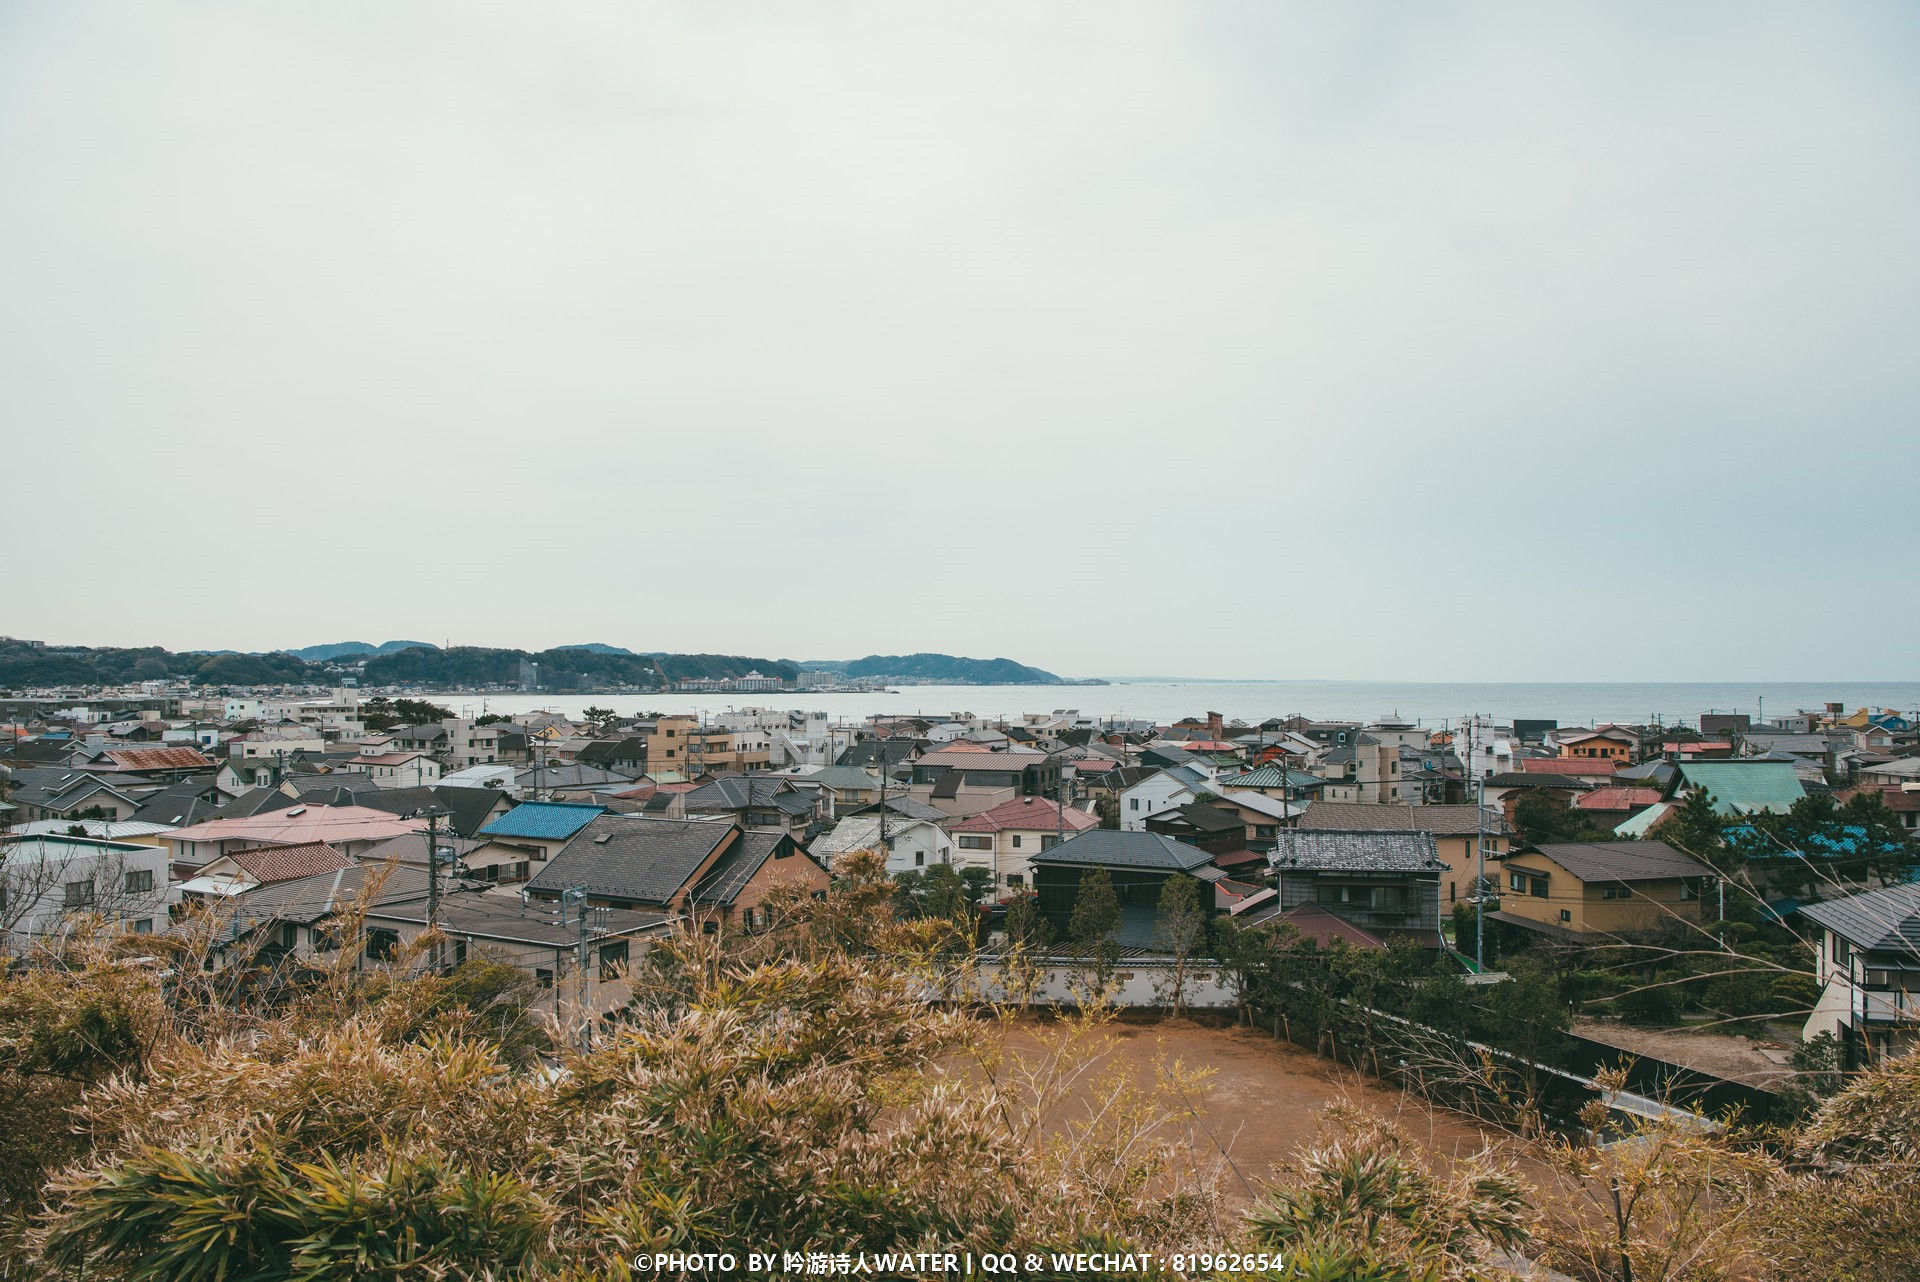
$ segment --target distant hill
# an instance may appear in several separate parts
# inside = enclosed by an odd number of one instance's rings
[[[439,649],[431,643],[405,640],[392,640],[377,645],[356,641],[310,646],[279,651],[310,662],[324,662],[346,657],[388,654],[411,648]]]
[[[608,655],[635,656],[635,652],[627,648],[615,646],[604,643],[585,643],[576,645],[565,645],[552,648],[556,650],[576,650]]]
[[[753,671],[791,681],[798,673],[792,664],[763,658],[729,655],[691,654],[636,655],[610,646],[562,647],[536,652],[522,650],[456,646],[449,649],[413,649],[369,658],[360,678],[364,686],[413,685],[464,688],[518,683],[522,661],[538,664],[540,687],[549,690],[591,691],[616,686],[659,688],[680,680],[739,677]]]
[[[979,659],[935,653],[917,653],[909,655],[873,655],[851,660],[810,660],[797,663],[801,669],[842,672],[852,678],[875,680],[908,680],[955,684],[1000,685],[1036,684],[1043,685],[1067,684],[1059,675],[1005,658]]]
[[[427,643],[392,641],[378,647],[355,642],[262,654],[213,651],[173,653],[159,647],[121,648],[51,645],[0,636],[0,692],[52,686],[104,686],[151,680],[219,686],[288,685],[326,686],[338,679],[325,665],[335,659],[365,657],[362,686],[414,685],[455,689],[518,684],[522,659],[539,664],[539,683],[545,690],[587,692],[612,687],[665,688],[675,681],[743,676],[753,671],[791,681],[799,670],[791,663],[750,656],[698,654],[635,655],[610,646],[569,647],[536,652],[478,647],[440,648]],[[309,662],[308,653],[328,656]]]

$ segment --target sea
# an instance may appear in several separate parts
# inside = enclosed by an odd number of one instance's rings
[[[788,692],[712,694],[441,693],[430,697],[461,715],[514,714],[544,709],[577,718],[587,706],[610,708],[623,716],[648,712],[710,714],[746,707],[825,710],[834,721],[859,720],[874,714],[1016,718],[1021,714],[1071,710],[1099,718],[1133,719],[1160,724],[1213,712],[1249,723],[1299,714],[1315,719],[1369,722],[1387,716],[1438,729],[1476,715],[1509,724],[1514,718],[1551,719],[1562,725],[1594,725],[1602,722],[1696,724],[1703,713],[1747,713],[1757,720],[1837,703],[1849,710],[1864,706],[1920,713],[1920,681],[1743,683],[1468,683],[1319,680],[1223,681],[1144,680],[1085,686],[903,685],[881,692]]]

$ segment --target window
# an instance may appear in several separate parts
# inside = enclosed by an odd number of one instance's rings
[[[383,961],[392,957],[398,949],[398,932],[383,928],[374,928],[367,931],[365,953],[368,960]]]
[[[1020,849],[1022,846],[1022,838],[1018,835],[1014,835],[1011,840],[1012,849]]]
[[[93,878],[68,882],[64,886],[64,906],[70,908],[91,905],[95,898]]]
[[[607,982],[619,978],[624,972],[628,961],[629,951],[628,943],[624,940],[601,946],[599,951],[600,981]]]
[[[1614,900],[1620,897],[1621,892],[1619,887],[1608,886],[1603,889],[1602,895],[1605,900]]]
[[[290,922],[281,924],[280,933],[280,947],[290,950],[297,946],[298,926]]]
[[[152,869],[138,869],[125,872],[124,891],[130,894],[152,892],[154,885],[154,877]]]
[[[1559,920],[1564,923],[1571,922],[1571,910],[1563,909],[1559,911]]]
[[[1042,845],[1042,850],[1050,850],[1059,844],[1059,836],[1057,835],[1043,835],[1041,839]]]
[[[991,837],[974,835],[960,835],[958,842],[960,848],[970,850],[990,850],[993,844]]]
[[[925,851],[915,851],[915,867],[921,867],[925,865]]]
[[[554,973],[551,969],[539,968],[534,971],[537,986],[543,989],[549,989],[553,987]]]
[[[1850,965],[1852,951],[1849,941],[1837,934],[1831,934],[1832,948],[1832,959],[1836,966],[1846,967]]]
[[[1509,872],[1509,887],[1513,892],[1524,893],[1527,888],[1527,879],[1524,873],[1517,872]]]
[[[1138,812],[1141,807],[1139,798],[1129,798],[1129,810]]]
[[[1549,879],[1543,876],[1530,877],[1529,893],[1532,897],[1547,898]]]
[[[132,923],[133,933],[137,935],[147,935],[152,933],[153,929],[152,919],[139,919]]]
[[[1009,874],[1007,878],[1007,882],[1009,886],[1020,886],[1024,884],[1024,876],[1021,874]]]

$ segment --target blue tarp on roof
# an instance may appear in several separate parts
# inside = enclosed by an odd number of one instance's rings
[[[477,835],[484,837],[516,837],[533,839],[562,840],[570,838],[606,810],[603,806],[579,803],[530,801],[522,803],[482,828]]]

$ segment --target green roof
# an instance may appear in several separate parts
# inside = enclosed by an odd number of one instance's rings
[[[1705,788],[1714,798],[1716,812],[1725,815],[1786,811],[1806,794],[1790,762],[1779,761],[1711,761],[1681,764],[1678,769],[1684,788]]]

